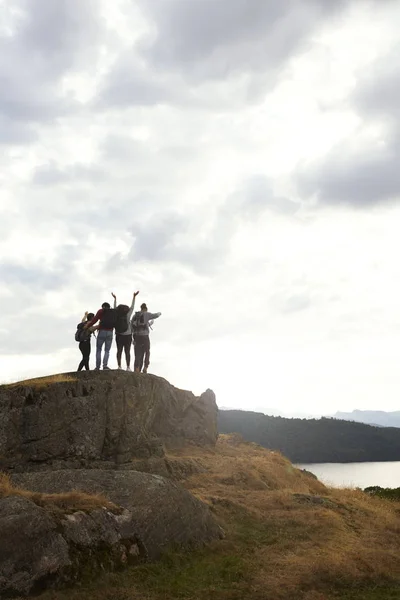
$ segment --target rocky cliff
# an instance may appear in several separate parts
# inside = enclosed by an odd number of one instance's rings
[[[0,387],[0,470],[15,470],[22,471],[46,469],[79,468],[112,468],[129,464],[132,459],[148,458],[152,456],[163,456],[164,449],[188,444],[215,445],[217,437],[217,408],[214,394],[210,389],[197,398],[192,393],[175,388],[165,380],[155,376],[114,371],[104,372],[86,372],[65,375],[53,382],[46,378]]]
[[[112,371],[78,373],[38,379],[0,387],[0,470],[7,473],[0,482],[0,598],[28,594],[50,586],[57,586],[79,580],[83,566],[92,573],[119,568],[141,560],[155,559],[172,547],[191,548],[200,546],[223,535],[208,506],[178,484],[161,476],[135,470],[137,464],[145,472],[147,463],[161,462],[165,469],[169,462],[163,459],[165,449],[176,449],[186,446],[214,446],[217,438],[215,395],[209,390],[199,397],[174,387],[157,376]],[[60,502],[60,498],[87,498],[100,498],[90,510]]]

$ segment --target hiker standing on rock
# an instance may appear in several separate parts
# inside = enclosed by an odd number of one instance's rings
[[[118,370],[122,369],[121,363],[122,353],[124,350],[127,368],[125,369],[130,372],[131,370],[130,366],[131,354],[132,336],[131,319],[135,304],[136,296],[140,293],[138,291],[133,294],[131,306],[123,305],[118,305],[116,309],[117,311],[117,316],[115,328],[116,333],[117,355]],[[116,305],[116,298],[113,293],[114,299]]]
[[[153,320],[161,316],[161,312],[153,313],[148,312],[147,306],[144,302],[141,306],[141,311],[136,312],[132,320],[132,328],[135,352],[135,361],[134,368],[135,372],[141,373],[144,361],[143,373],[147,373],[147,370],[150,363],[150,339],[149,337],[150,329]]]
[[[116,322],[117,311],[116,310],[116,298],[114,294],[112,294],[114,298],[114,307],[112,310],[108,302],[104,302],[101,309],[96,313],[95,317],[90,320],[85,326],[85,329],[91,327],[100,321],[99,330],[97,338],[96,351],[96,370],[100,370],[101,362],[101,355],[103,346],[104,344],[103,370],[109,370],[108,363],[110,351],[113,339],[113,332]]]
[[[79,348],[82,354],[82,359],[78,367],[78,371],[81,371],[84,367],[86,370],[90,370],[89,366],[89,362],[91,350],[91,337],[93,332],[95,331],[96,327],[86,329],[85,326],[94,316],[94,313],[89,313],[86,311],[82,319],[81,323],[78,324],[77,329],[75,336],[75,340],[79,342]]]

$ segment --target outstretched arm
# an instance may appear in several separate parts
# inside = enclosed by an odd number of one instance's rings
[[[103,313],[103,309],[100,309],[95,316],[91,321],[85,324],[84,328],[87,329],[90,327],[91,327],[100,320],[101,316]]]
[[[162,313],[160,312],[156,313],[147,313],[148,315],[149,320],[153,320],[156,319],[160,317]]]

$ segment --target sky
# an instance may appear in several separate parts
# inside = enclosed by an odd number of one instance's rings
[[[211,387],[220,406],[267,412],[329,414],[339,410],[368,409],[397,410],[400,393],[400,164],[400,57],[398,37],[400,3],[393,0],[280,0],[16,0],[0,2],[0,382],[75,370],[81,357],[73,335],[85,310],[94,312],[116,292],[118,301],[127,305],[136,289],[151,311],[162,313],[153,330],[151,372],[197,394]],[[115,346],[109,366],[116,367]]]

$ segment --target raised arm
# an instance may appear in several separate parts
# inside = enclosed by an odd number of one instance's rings
[[[84,315],[81,322],[84,323],[88,320],[87,319],[88,311],[85,311]]]
[[[113,293],[110,294],[112,295],[114,299],[114,303],[113,308],[116,309],[117,305],[117,299],[115,294]]]
[[[135,303],[136,297],[139,293],[139,291],[138,291],[133,294],[132,302],[129,311],[127,315],[128,320],[130,320],[133,313],[135,307]]]

